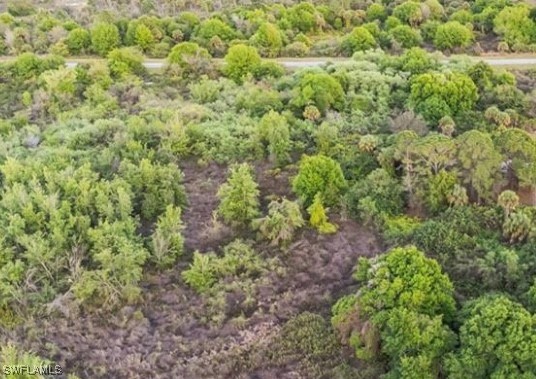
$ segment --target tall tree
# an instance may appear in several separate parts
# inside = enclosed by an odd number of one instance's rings
[[[491,194],[492,187],[499,172],[501,158],[499,153],[496,151],[491,138],[488,134],[475,130],[471,130],[459,136],[456,140],[458,150],[457,154],[459,166],[464,182],[469,185],[470,191],[477,196],[478,200],[489,198]]]

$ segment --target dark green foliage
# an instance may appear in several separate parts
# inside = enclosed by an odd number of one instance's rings
[[[366,216],[361,213],[363,201],[367,199],[373,203],[375,208],[379,213],[387,215],[394,215],[398,214],[402,211],[404,203],[403,189],[397,179],[390,176],[388,172],[383,169],[377,169],[370,173],[366,178],[357,181],[347,194],[347,201],[351,216],[358,218],[362,218]]]
[[[341,363],[341,348],[332,329],[326,321],[320,315],[308,312],[304,312],[289,320],[283,327],[272,349],[273,359],[277,362],[298,361],[306,373],[321,377],[334,375],[334,368]]]

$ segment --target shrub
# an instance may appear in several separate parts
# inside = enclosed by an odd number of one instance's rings
[[[118,47],[120,43],[120,38],[119,31],[115,25],[109,23],[103,22],[99,22],[92,27],[91,32],[91,37],[92,49],[98,54],[102,56],[106,56],[110,51]]]
[[[290,157],[289,153],[291,148],[290,131],[287,121],[285,117],[273,111],[271,111],[263,116],[259,123],[259,133],[262,140],[267,142],[268,144],[267,148],[271,158],[279,164],[281,165],[287,163]]]
[[[213,253],[203,254],[196,251],[193,256],[193,261],[190,265],[188,270],[183,271],[181,275],[184,281],[198,292],[205,292],[211,288],[216,281],[216,274],[213,262],[216,258]]]
[[[250,166],[246,163],[231,167],[227,181],[219,189],[217,195],[220,200],[220,204],[217,212],[223,217],[224,221],[237,226],[245,226],[253,220],[259,213],[259,192],[257,183],[253,179]]]
[[[326,73],[307,72],[299,78],[299,82],[295,90],[295,97],[292,101],[292,105],[302,108],[308,105],[313,105],[317,107],[319,111],[323,114],[331,107],[338,110],[342,109],[344,102],[344,93],[341,84],[333,77]]]
[[[346,181],[340,166],[338,162],[328,157],[320,155],[314,156],[305,156],[301,159],[298,174],[294,179],[292,184],[294,192],[298,195],[305,206],[309,206],[313,201],[316,195],[320,194],[322,202],[329,206],[337,204],[342,192],[346,187]]]
[[[260,233],[274,245],[285,245],[292,240],[294,234],[297,229],[301,228],[304,224],[299,204],[284,198],[280,201],[272,201],[268,206],[268,215],[255,221]]]
[[[448,49],[452,49],[458,47],[466,47],[470,45],[473,39],[473,32],[465,26],[456,21],[451,21],[438,26],[434,39],[434,43],[436,47],[443,50]]]
[[[377,44],[375,39],[371,32],[364,27],[360,26],[353,29],[353,30],[343,41],[341,47],[346,54],[350,55],[357,51],[363,51],[368,50],[374,48]]]
[[[182,233],[183,226],[181,218],[181,208],[172,205],[168,205],[165,211],[158,219],[155,230],[152,236],[152,251],[151,260],[159,267],[166,267],[171,265],[183,254],[184,246],[184,239],[181,233]]]
[[[81,28],[77,28],[70,31],[65,41],[70,53],[76,55],[84,52],[90,47],[91,43],[91,38],[89,32],[85,29]]]
[[[394,28],[389,32],[394,40],[401,44],[402,48],[409,48],[417,46],[422,43],[422,39],[420,35],[419,31],[416,30],[407,25],[401,25]]]
[[[259,48],[260,52],[263,56],[272,57],[278,56],[281,49],[283,45],[282,33],[276,25],[269,23],[263,23],[258,29],[256,33],[251,37],[251,40],[254,45]]]
[[[285,47],[283,51],[283,55],[290,57],[303,57],[307,55],[308,55],[310,49],[305,43],[301,42],[293,42]]]
[[[204,21],[199,24],[194,33],[196,39],[206,45],[209,43],[212,38],[216,37],[220,38],[223,42],[228,42],[235,38],[236,34],[234,30],[228,25],[219,19],[215,18],[211,18]]]
[[[257,51],[254,47],[247,46],[242,44],[238,44],[231,47],[225,57],[225,62],[226,64],[225,71],[228,77],[232,79],[237,83],[241,83],[247,75],[255,72],[255,71],[261,63],[261,59]]]
[[[197,44],[192,42],[182,42],[173,47],[168,56],[167,60],[170,65],[175,65],[179,67],[182,75],[193,75],[197,76],[207,72],[210,67],[210,61],[211,57],[208,51]]]
[[[121,77],[132,74],[137,75],[141,75],[145,73],[145,68],[143,64],[144,56],[136,48],[130,47],[124,47],[126,48],[114,49],[108,55],[108,65],[111,75],[117,77]]]
[[[322,203],[322,197],[320,193],[317,193],[314,198],[313,203],[307,209],[310,216],[310,222],[311,226],[315,228],[319,233],[324,234],[329,234],[337,232],[337,226],[328,222],[328,218],[326,212]]]

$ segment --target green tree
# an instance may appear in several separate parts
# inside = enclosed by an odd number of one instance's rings
[[[80,54],[86,51],[90,47],[91,43],[91,39],[90,34],[86,29],[81,28],[77,28],[70,31],[65,41],[70,53],[74,55]]]
[[[500,156],[496,150],[489,135],[476,130],[472,130],[462,134],[456,140],[458,151],[457,156],[463,181],[469,185],[471,190],[477,194],[479,199],[482,198],[486,199],[490,197],[493,184],[498,174],[500,166]]]
[[[472,31],[465,26],[461,24],[457,21],[450,21],[439,26],[438,27],[434,39],[434,43],[436,47],[442,50],[451,49],[459,47],[466,47],[470,45],[474,38]]]
[[[167,58],[168,63],[171,67],[175,66],[179,68],[181,74],[185,76],[191,75],[198,76],[210,70],[210,61],[211,57],[208,51],[197,44],[193,42],[181,42],[172,48]]]
[[[300,198],[303,203],[308,207],[312,203],[316,195],[321,194],[324,205],[331,206],[337,204],[341,194],[347,185],[341,168],[338,162],[328,157],[319,155],[313,156],[305,156],[301,159],[298,173],[292,182],[293,190]]]
[[[336,303],[332,310],[334,315],[332,321],[340,333],[345,332],[351,346],[356,349],[356,355],[370,364],[380,366],[378,377],[385,363],[389,370],[386,377],[393,378],[403,377],[414,378],[418,368],[418,378],[437,378],[442,357],[452,347],[454,340],[453,333],[443,324],[447,320],[452,320],[455,309],[453,294],[453,285],[435,260],[427,258],[423,253],[413,246],[407,246],[393,249],[382,255],[370,259],[360,258],[354,277],[361,283],[360,290],[353,298],[343,298]]]
[[[436,125],[444,115],[454,116],[464,111],[472,109],[478,98],[478,93],[477,88],[469,76],[457,72],[445,73],[430,72],[416,76],[411,82],[410,103],[414,106],[415,110],[423,115],[426,120]]]
[[[517,43],[526,44],[536,41],[536,25],[534,19],[530,19],[530,9],[528,5],[524,4],[518,4],[516,5],[506,7],[500,11],[494,20],[494,31],[503,37],[506,42],[511,46]]]
[[[512,128],[501,132],[496,139],[496,144],[497,148],[503,155],[503,156],[512,163],[508,167],[508,175],[513,174],[521,186],[527,187],[532,189],[533,197],[533,203],[536,204],[536,140],[528,133],[520,129]]]
[[[278,56],[281,49],[283,45],[283,39],[282,34],[277,26],[271,23],[266,22],[261,25],[256,32],[251,38],[252,43],[259,49],[261,54],[268,57],[274,57]]]
[[[419,45],[423,42],[419,31],[414,29],[407,25],[400,25],[390,30],[389,33],[393,39],[399,43],[404,48],[411,48]]]
[[[226,65],[225,69],[226,75],[238,83],[241,83],[248,74],[252,74],[261,63],[261,59],[256,49],[252,47],[241,44],[238,44],[231,47],[225,57],[225,61]]]
[[[455,309],[455,304],[453,296],[453,285],[447,276],[441,272],[441,268],[435,260],[426,257],[423,253],[413,246],[394,248],[381,256],[371,259],[361,258],[355,275],[356,279],[363,284],[359,296],[358,303],[363,314],[371,317],[382,325],[384,320],[385,312],[397,308],[402,308],[431,317],[439,315],[443,315],[446,320],[452,320]]]
[[[421,4],[417,2],[411,1],[407,1],[395,7],[393,11],[393,16],[397,18],[403,22],[412,26],[416,26],[420,24],[423,20],[423,14],[421,8]]]
[[[370,21],[378,20],[382,22],[387,18],[387,13],[384,5],[377,3],[373,3],[368,7],[366,11],[366,15],[367,21],[372,22]]]
[[[341,110],[344,104],[344,92],[340,83],[333,77],[326,73],[307,72],[299,78],[299,82],[295,89],[295,96],[291,103],[301,109],[308,105],[313,105],[317,107],[319,111],[323,114],[330,108]]]
[[[536,319],[521,305],[510,300],[503,296],[493,297],[489,296],[480,298],[466,306],[464,313],[466,317],[460,329],[460,346],[457,352],[448,357],[446,366],[449,373],[449,378],[455,379],[470,378],[478,379],[493,378],[532,378],[536,370]]]
[[[226,183],[222,184],[218,191],[217,195],[220,200],[220,204],[217,212],[222,216],[225,222],[238,226],[245,226],[251,222],[259,213],[259,193],[258,186],[252,175],[250,166],[245,163],[230,168],[229,175]]]
[[[138,24],[135,30],[134,41],[136,45],[140,47],[142,51],[147,52],[152,48],[155,43],[155,39],[153,34],[151,30],[147,26],[143,24]]]
[[[92,49],[98,54],[102,56],[106,56],[110,51],[116,48],[120,45],[120,36],[118,28],[114,24],[103,22],[98,22],[92,27],[91,32],[91,37]]]
[[[267,142],[268,144],[267,148],[270,155],[278,164],[282,165],[288,162],[290,157],[289,153],[291,148],[290,131],[286,118],[273,110],[263,116],[258,125],[260,136],[262,140]]]
[[[354,28],[352,32],[346,36],[342,43],[341,47],[346,53],[346,54],[350,55],[357,51],[363,51],[371,49],[377,46],[376,40],[369,30],[362,26]]]
[[[110,72],[114,77],[120,77],[131,74],[138,75],[145,74],[146,70],[143,64],[144,58],[140,51],[133,47],[125,47],[123,48],[115,49],[110,52],[107,57],[107,61]]]
[[[215,37],[219,37],[222,41],[226,42],[230,41],[236,37],[236,33],[230,26],[219,19],[215,18],[211,18],[206,20],[205,20],[199,24],[194,33],[195,38],[199,40],[204,45],[208,44],[211,39]]]

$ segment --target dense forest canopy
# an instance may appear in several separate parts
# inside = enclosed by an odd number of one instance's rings
[[[376,47],[398,53],[404,49],[418,46],[448,52],[463,52],[478,54],[491,51],[510,52],[536,52],[536,12],[530,3],[518,2],[512,0],[440,1],[436,0],[371,2],[361,0],[305,2],[283,2],[263,1],[259,2],[147,0],[110,1],[106,0],[33,2],[29,0],[8,0],[4,7],[6,12],[0,14],[0,54],[15,55],[29,51],[41,54],[50,53],[63,56],[95,54],[105,56],[115,47],[134,46],[147,55],[156,58],[165,58],[176,44],[183,42],[195,42],[215,57],[223,57],[234,44],[248,44],[257,48],[263,57],[350,56],[354,53]]]
[[[459,57],[444,62],[434,52],[532,51],[536,45],[535,11],[529,5],[507,1],[443,2],[303,2],[198,3],[153,1],[87,2],[78,13],[64,4],[8,0],[0,20],[0,97],[0,366],[59,364],[68,378],[455,378],[536,379],[536,69],[499,70],[482,61]],[[308,55],[351,56],[349,60],[289,71],[270,58]],[[148,56],[166,58],[163,70],[150,70],[144,64]],[[84,55],[88,58],[71,67],[65,61]],[[3,370],[6,378],[30,377]]]

